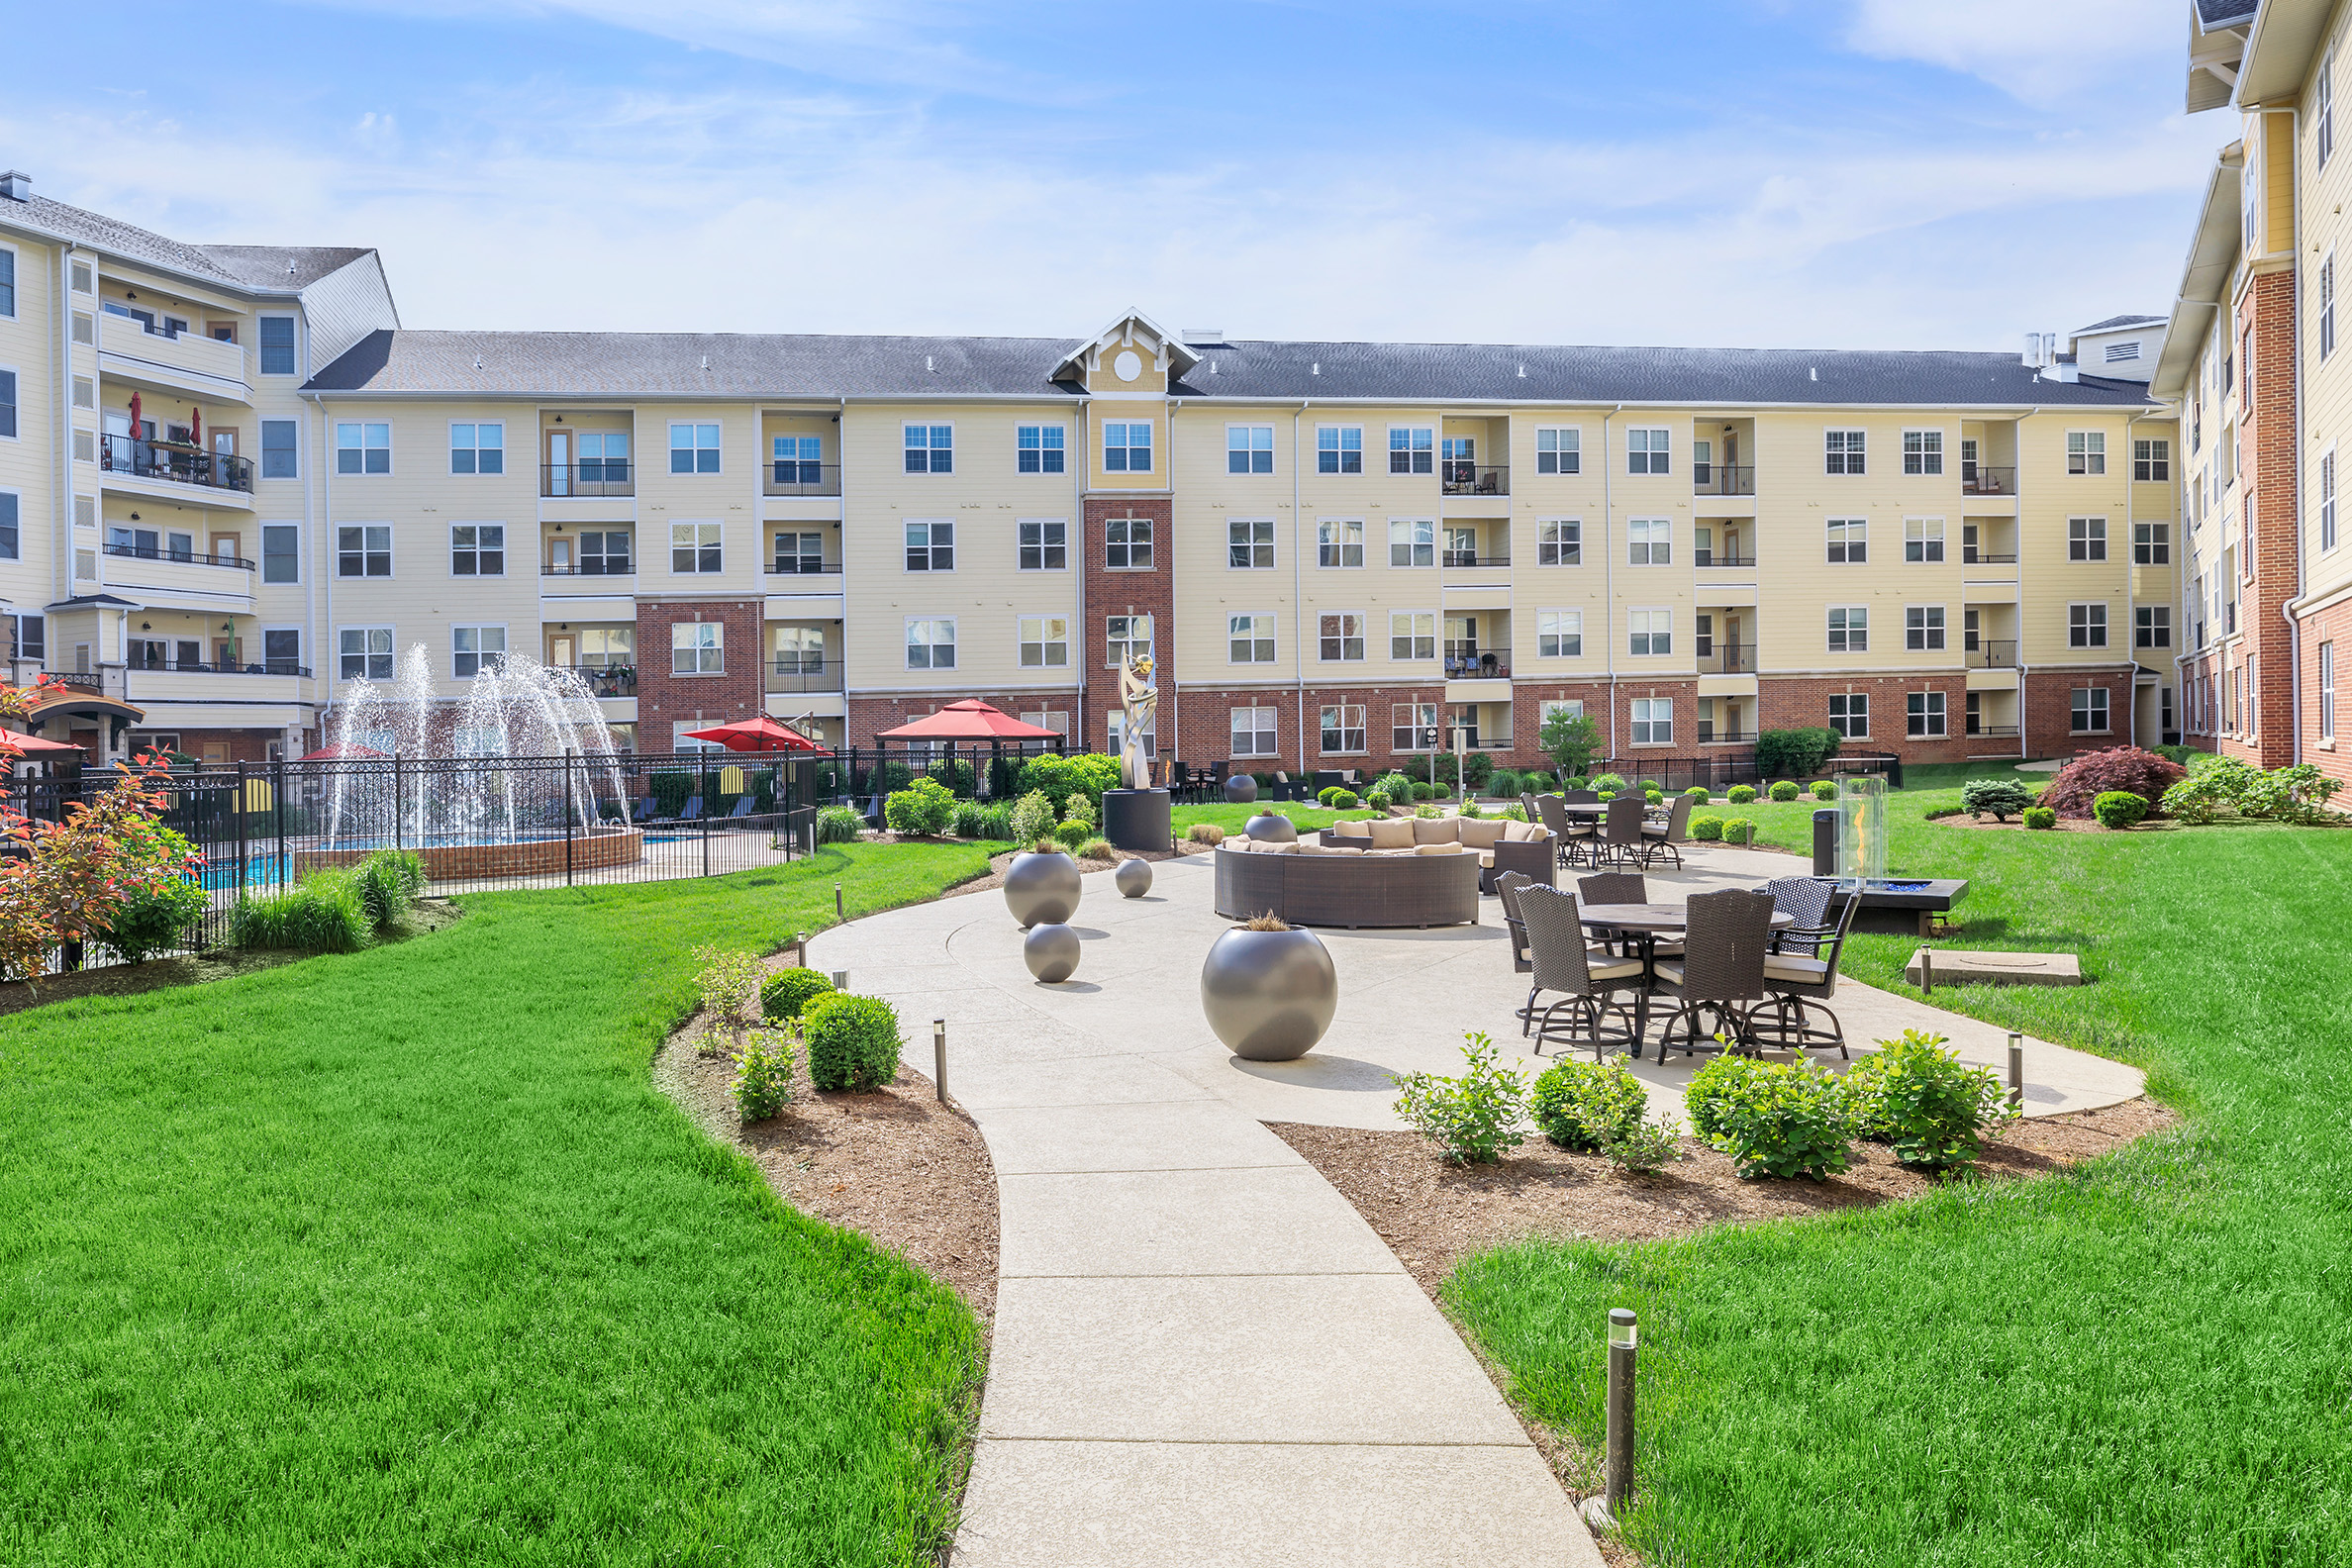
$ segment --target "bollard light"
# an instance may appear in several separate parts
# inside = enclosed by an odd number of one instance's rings
[[[1609,1325],[1609,1342],[1612,1347],[1635,1348],[1637,1344],[1636,1314],[1630,1309],[1619,1308],[1611,1310]]]
[[[2008,1053],[2009,1105],[2013,1110],[2021,1110],[2023,1082],[2022,1032],[2012,1031],[2008,1036]]]
[[[934,1084],[937,1100],[942,1105],[947,1104],[946,1067],[946,1040],[944,1018],[938,1018],[933,1020],[934,1029]]]
[[[1932,995],[1934,982],[1933,971],[1933,950],[1931,944],[1924,944],[1919,948],[1920,980],[1922,994]]]
[[[845,921],[845,910],[842,884],[837,879],[834,888],[836,904],[836,921]]]
[[[1635,1313],[1631,1309],[1614,1308],[1609,1314],[1606,1401],[1606,1421],[1603,1507],[1613,1523],[1634,1489],[1634,1443],[1637,1341]]]
[[[796,955],[796,965],[805,968],[807,964],[807,953],[806,948],[809,937],[809,933],[802,931],[796,933],[795,941]]]

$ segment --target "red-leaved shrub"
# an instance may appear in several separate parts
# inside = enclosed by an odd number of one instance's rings
[[[2040,796],[2040,804],[2054,809],[2061,817],[2087,820],[2093,817],[2093,801],[2105,791],[2125,791],[2147,799],[2151,815],[2156,815],[2165,790],[2186,776],[2186,770],[2161,756],[2137,747],[2123,746],[2090,752],[2067,764]]]

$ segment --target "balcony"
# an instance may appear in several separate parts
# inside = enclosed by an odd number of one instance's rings
[[[828,562],[815,557],[795,555],[775,557],[765,568],[767,575],[801,577],[837,576],[842,570],[839,561]]]
[[[1697,668],[1703,674],[1755,674],[1758,667],[1758,646],[1754,643],[1725,641],[1721,639],[1710,639],[1699,642],[1697,650]]]
[[[2013,725],[1981,725],[1971,720],[1966,727],[1965,735],[1970,737],[2002,737],[2014,738],[2020,735],[2020,727]]]
[[[630,458],[603,458],[566,463],[540,465],[541,498],[574,498],[635,497],[634,465]]]
[[[1972,548],[1963,548],[1963,565],[1985,564],[1990,565],[2015,565],[2019,557],[2014,553],[1991,553]]]
[[[111,542],[102,546],[103,553],[110,556],[166,561],[224,568],[251,570],[255,563],[244,557],[202,554],[192,550],[146,544]]]
[[[1962,468],[1962,489],[1964,495],[2013,497],[2016,493],[2016,470],[2014,466],[1995,466],[1978,463],[1963,463]]]
[[[778,654],[771,659],[765,678],[765,690],[770,693],[839,692],[844,689],[844,670],[840,660],[827,661],[822,655],[796,654]]]
[[[183,486],[196,489],[235,492],[249,498],[252,491],[252,465],[248,459],[225,453],[211,452],[189,443],[140,440],[128,435],[107,435],[100,438],[99,454],[101,471],[135,480],[154,482],[158,486]]]
[[[1695,565],[1700,568],[1754,568],[1757,563],[1752,551],[1745,553],[1722,551],[1701,548],[1694,551]]]
[[[1962,664],[1971,668],[1994,668],[2005,669],[2016,667],[2018,643],[2014,640],[1990,640],[1981,638],[1965,645]]]
[[[188,330],[171,331],[108,310],[100,315],[101,368],[108,378],[139,383],[160,389],[249,405],[250,393],[245,349],[238,343],[206,338]]]
[[[637,569],[632,559],[609,557],[582,560],[571,564],[542,564],[541,573],[542,577],[574,578],[583,577],[633,577]]]
[[[269,659],[241,662],[207,662],[201,660],[142,657],[135,655],[126,667],[132,670],[220,675],[243,675],[311,677],[312,669],[291,660]]]
[[[637,694],[637,669],[632,665],[572,665],[555,667],[567,670],[581,679],[594,697],[601,699],[616,699],[635,698]]]
[[[1755,732],[1719,726],[1702,720],[1697,726],[1698,743],[1705,745],[1720,744],[1752,743],[1758,738]]]
[[[778,459],[763,465],[761,493],[769,497],[836,497],[840,495],[840,465],[794,459]]]
[[[1708,463],[1693,463],[1694,495],[1748,497],[1755,494],[1755,467]]]
[[[1502,465],[1486,465],[1459,459],[1444,459],[1439,465],[1442,494],[1448,496],[1491,496],[1500,497],[1509,495],[1509,467]]]
[[[1481,555],[1472,550],[1449,550],[1440,551],[1440,566],[1448,568],[1504,568],[1512,565],[1511,555]]]

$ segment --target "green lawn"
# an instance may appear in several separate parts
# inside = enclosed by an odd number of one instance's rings
[[[466,897],[466,918],[430,937],[181,990],[58,1004],[0,1019],[0,1562],[19,1564],[538,1563],[843,1564],[931,1562],[943,1541],[982,1356],[976,1323],[959,1299],[864,1241],[785,1209],[746,1161],[709,1141],[650,1085],[647,1060],[665,1030],[693,1005],[691,947],[706,941],[766,950],[831,921],[836,875],[854,913],[920,899],[986,868],[977,845],[832,848],[792,867],[708,880]]]
[[[1172,820],[1179,838],[1195,823],[1209,823],[1223,828],[1228,835],[1238,834],[1250,818],[1262,814],[1288,816],[1301,832],[1318,832],[1339,820],[1369,817],[1370,813],[1363,810],[1333,812],[1312,804],[1296,802],[1260,803],[1239,805],[1220,803],[1176,806],[1172,808]]]
[[[2352,919],[2352,832],[2244,827],[2119,834],[1979,833],[1921,822],[1921,808],[1956,803],[1960,769],[1911,770],[1913,789],[1890,799],[1894,871],[1969,877],[1966,946],[2076,949],[2096,983],[2078,990],[1937,988],[1937,1003],[2145,1066],[2158,1095],[2190,1115],[2187,1127],[2052,1179],[1989,1187],[1961,1183],[1910,1204],[1640,1245],[1526,1243],[1467,1260],[1447,1288],[1448,1303],[1510,1371],[1532,1413],[1598,1446],[1605,1310],[1633,1305],[1643,1323],[1639,1498],[1628,1530],[1657,1564],[2259,1564],[2292,1567],[2343,1561],[2352,1506],[2352,1015],[2343,935]],[[1871,934],[1848,947],[1852,972],[1894,991],[1915,938]],[[1809,845],[1811,802],[1752,808],[1768,842]]]

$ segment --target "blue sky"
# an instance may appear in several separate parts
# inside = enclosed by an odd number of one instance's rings
[[[2174,0],[1828,0],[1393,6],[1370,3],[981,6],[931,0],[327,0],[219,8],[157,29],[149,50],[97,43],[69,7],[20,8],[0,120],[0,159],[31,171],[41,192],[197,241],[376,245],[410,327],[1086,334],[1130,304],[1177,328],[1211,324],[1247,337],[1997,348],[2122,311],[2167,308],[2211,151],[2235,133],[2229,114],[2180,114],[2187,7]]]

